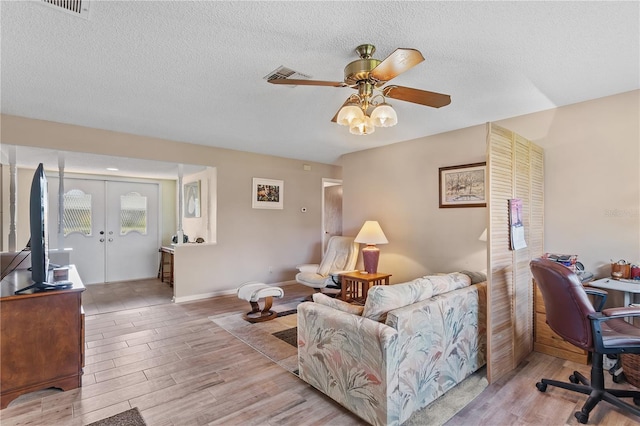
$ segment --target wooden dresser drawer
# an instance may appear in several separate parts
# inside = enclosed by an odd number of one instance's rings
[[[534,282],[534,350],[539,352],[580,363],[588,364],[589,358],[589,353],[577,347],[566,341],[552,330],[546,322],[546,312],[542,296]]]

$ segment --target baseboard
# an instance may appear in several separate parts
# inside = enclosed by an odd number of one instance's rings
[[[179,297],[174,297],[172,301],[175,303],[181,303],[188,302],[210,298],[220,296],[236,294],[237,289],[230,289],[226,290],[223,290],[206,293],[185,296]],[[297,284],[295,280],[276,283],[269,283],[270,286],[280,287],[293,284]]]

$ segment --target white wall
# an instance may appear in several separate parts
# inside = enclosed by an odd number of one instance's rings
[[[381,251],[378,271],[394,274],[391,279],[394,283],[403,282],[426,274],[464,270],[486,270],[486,244],[477,240],[486,226],[487,209],[479,207],[471,208],[439,208],[438,176],[440,167],[460,165],[486,161],[486,130],[483,125],[345,155],[342,159],[343,173],[343,234],[355,236],[365,220],[378,220],[390,243],[379,247]]]

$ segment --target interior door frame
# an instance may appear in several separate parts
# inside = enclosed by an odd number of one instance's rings
[[[321,233],[320,231],[322,253],[325,253],[325,239],[324,237],[326,232],[325,223],[325,188],[329,186],[342,185],[343,181],[342,179],[326,178],[322,178],[321,203]]]

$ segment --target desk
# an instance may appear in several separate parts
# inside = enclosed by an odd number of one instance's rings
[[[354,301],[365,304],[369,288],[373,285],[389,285],[389,278],[392,274],[378,273],[372,273],[364,274],[358,271],[340,274],[342,288],[341,293],[343,301]]]
[[[174,247],[168,247],[164,246],[159,249],[160,255],[160,262],[158,274],[158,278],[163,282],[168,282],[171,287],[174,283]],[[167,265],[169,266],[168,270],[167,270]]]
[[[80,387],[84,360],[84,315],[81,304],[81,296],[85,288],[73,264],[69,269],[69,280],[73,282],[73,287],[69,289],[36,292],[32,290],[16,296],[13,292],[31,284],[31,273],[25,269],[14,271],[1,280],[0,303],[3,307],[0,311],[1,325],[0,338],[2,343],[0,351],[0,408],[4,409],[15,398],[23,394],[51,387],[68,390]]]
[[[613,290],[620,291],[624,293],[624,305],[625,307],[632,303],[631,296],[633,294],[640,294],[640,281],[636,282],[629,282],[625,281],[615,280],[611,278],[604,278],[586,283],[590,286],[607,290]]]

